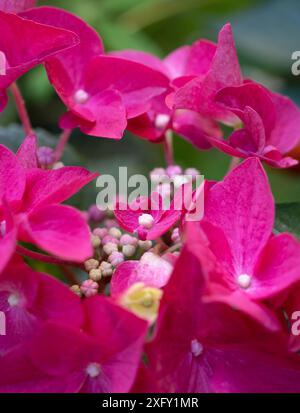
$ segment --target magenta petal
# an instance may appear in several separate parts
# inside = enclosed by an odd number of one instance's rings
[[[97,341],[97,351],[101,354],[103,374],[94,380],[87,380],[81,392],[128,392],[133,384],[141,358],[144,341],[148,325],[146,321],[142,320],[131,313],[114,304],[104,297],[98,296],[85,300],[84,305],[87,317],[86,329]]]
[[[118,266],[112,277],[111,284],[111,294],[114,296],[121,294],[135,283],[141,282],[148,286],[159,288],[165,287],[170,277],[173,267],[169,262],[155,254],[148,252],[143,255],[139,261],[127,261]]]
[[[243,158],[246,158],[248,154],[232,146],[226,141],[222,139],[216,138],[207,135],[207,139],[211,144],[213,146],[225,153],[231,156]],[[242,133],[239,131],[235,131],[240,133]],[[244,138],[244,133],[242,137]]]
[[[230,113],[227,109],[223,108],[214,101],[215,95],[218,90],[227,86],[234,86],[242,84],[242,79],[233,38],[230,24],[227,24],[220,30],[217,48],[211,63],[210,68],[205,77],[201,76],[187,83],[175,93],[174,102],[175,109],[189,109],[231,123],[235,121],[236,117]]]
[[[27,217],[27,222],[23,224],[23,229],[34,243],[49,253],[64,259],[78,262],[82,262],[93,255],[89,229],[82,214],[73,208],[68,206],[58,205],[46,205],[34,209]]]
[[[0,3],[0,10],[1,10],[8,13],[18,13],[30,8],[34,7],[36,3],[36,0],[1,0]]]
[[[83,122],[79,119],[82,112],[80,105],[72,109],[76,114],[79,127],[85,133],[89,135],[115,139],[119,139],[122,137],[127,125],[125,107],[121,96],[119,92],[115,90],[106,90],[97,94],[89,99],[86,105],[82,105],[84,110],[86,108],[93,114],[94,122]],[[83,119],[86,114],[83,112]]]
[[[0,207],[0,274],[8,262],[12,255],[16,247],[16,234],[17,232],[10,209],[5,203]]]
[[[0,144],[0,199],[4,199],[8,204],[19,202],[22,198],[25,188],[25,171],[19,162],[17,156],[4,146]]]
[[[77,36],[72,32],[37,23],[23,18],[17,15],[5,13],[0,11],[0,20],[1,30],[0,49],[5,55],[7,63],[6,75],[1,76],[0,83],[0,88],[6,88],[15,80],[27,71],[36,65],[44,62],[46,58],[64,49],[68,48],[77,44],[78,40]]]
[[[164,66],[167,68],[169,75],[170,79],[175,79],[189,73],[186,73],[187,63],[190,56],[191,50],[191,46],[184,46],[175,50],[166,57],[163,62]]]
[[[16,155],[17,155],[19,161],[22,166],[27,169],[36,168],[38,167],[37,152],[37,140],[36,135],[32,134],[31,134],[27,136],[26,137],[19,148]]]
[[[66,86],[64,82],[65,77],[69,78],[75,88],[82,88],[81,81],[82,73],[87,63],[91,58],[104,52],[102,41],[97,32],[85,22],[81,19],[73,14],[61,9],[53,7],[39,7],[21,14],[23,17],[40,23],[68,30],[74,32],[79,37],[80,43],[69,50],[65,50],[53,58],[47,60],[46,68],[49,76],[55,88],[60,92],[61,86],[64,90]]]
[[[274,128],[269,139],[268,144],[275,146],[281,153],[286,153],[295,147],[300,140],[300,110],[288,97],[279,95],[279,94],[272,93],[272,99],[276,109],[276,123]]]
[[[44,205],[62,202],[69,198],[77,192],[88,183],[97,177],[97,173],[93,174],[81,167],[65,167],[55,170],[51,170],[33,169],[27,172],[27,187],[23,201],[24,204],[23,209],[30,210],[39,205]]]
[[[123,50],[115,52],[110,52],[110,55],[122,58],[146,65],[147,66],[160,72],[168,76],[168,72],[165,66],[161,60],[155,56],[148,53],[136,50],[126,49],[128,50]]]
[[[161,73],[146,66],[132,61],[121,58],[110,56],[98,56],[91,61],[88,66],[85,81],[85,88],[91,96],[104,90],[112,88],[120,92],[127,111],[127,117],[130,118],[137,116],[147,111],[149,107],[149,102],[152,98],[161,94],[168,88],[169,81],[167,77]],[[98,76],[97,73],[102,73],[102,76]]]
[[[281,234],[271,238],[262,252],[260,259],[255,269],[253,280],[253,285],[249,289],[249,294],[255,299],[266,299],[290,287],[300,280],[300,275],[299,271],[300,265],[300,245],[299,241],[289,234]]]
[[[272,195],[266,175],[259,161],[254,158],[250,158],[241,164],[225,177],[224,181],[213,186],[206,197],[205,208],[205,217],[213,224],[222,228],[231,249],[236,275],[253,273],[254,266],[263,248],[271,234],[274,220],[274,203]]]
[[[196,147],[203,150],[211,148],[211,145],[207,139],[207,136],[212,136],[216,138],[221,138],[222,134],[221,130],[217,124],[217,123],[210,119],[195,112],[182,110],[176,110],[173,119],[173,127],[174,131],[183,137],[190,142]]]

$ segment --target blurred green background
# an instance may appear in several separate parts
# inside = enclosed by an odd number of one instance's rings
[[[291,97],[300,105],[300,78],[291,74],[292,52],[300,49],[300,0],[294,0],[155,0],[51,0],[38,2],[41,5],[46,4],[64,8],[75,13],[84,19],[96,29],[102,37],[107,51],[125,48],[134,48],[152,52],[162,57],[173,49],[202,37],[216,41],[218,31],[222,25],[228,21],[232,23],[238,52],[244,75],[251,77],[271,88]],[[73,134],[65,161],[69,163],[80,164],[104,174],[116,172],[118,166],[129,166],[129,173],[146,173],[154,167],[165,165],[160,145],[153,145],[127,133],[120,142],[84,136],[77,129]],[[55,94],[47,79],[43,67],[38,67],[23,77],[19,83],[25,98],[33,125],[48,130],[51,136],[41,132],[42,142],[54,146],[58,133],[57,120],[64,111],[64,107]],[[207,152],[199,152],[186,142],[176,136],[175,141],[175,161],[185,167],[197,166],[208,179],[219,179],[226,173],[230,158],[214,150]],[[300,169],[285,171],[267,169],[276,199],[278,202],[300,201]],[[9,142],[13,148],[23,135],[14,126],[8,129],[0,129],[0,140],[5,143]],[[5,126],[18,121],[13,103],[12,101],[1,116],[0,125]],[[95,200],[95,185],[75,199],[79,206],[84,207]]]

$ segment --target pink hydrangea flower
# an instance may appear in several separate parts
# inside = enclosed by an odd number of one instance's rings
[[[225,294],[224,300],[230,301],[230,297],[235,298],[239,297],[240,304],[247,310],[243,297],[247,297],[256,302],[265,301],[288,289],[300,279],[300,242],[289,233],[273,235],[272,231],[274,220],[274,202],[267,177],[259,161],[255,158],[250,158],[237,167],[221,182],[214,185],[207,194],[205,205],[205,218],[201,224],[209,243],[209,248],[213,255],[212,261],[216,261],[222,271],[214,272],[213,281],[226,288],[229,295]],[[222,296],[220,292],[215,293]]]
[[[152,99],[150,109],[145,113],[129,121],[128,125],[128,129],[133,133],[152,142],[161,142],[165,137],[167,131],[172,129],[175,133],[179,134],[202,149],[208,149],[210,145],[206,138],[206,135],[217,137],[221,137],[222,133],[216,122],[211,119],[193,111],[185,110],[179,110],[173,111],[167,106],[165,101],[168,95],[176,89],[176,85],[196,76],[202,76],[208,69],[213,56],[216,50],[216,45],[206,40],[199,40],[191,46],[184,46],[177,49],[162,60],[148,53],[131,50],[110,53],[113,55],[123,57],[143,64],[156,69],[168,77],[170,84],[169,89],[163,94]]]
[[[192,199],[192,192],[190,184],[185,184],[178,189],[170,205],[164,205],[164,202],[157,192],[153,192],[149,198],[145,197],[140,197],[135,200],[129,205],[122,202],[118,202],[114,210],[115,216],[120,226],[129,232],[136,232],[140,240],[154,240],[166,232],[177,222],[182,218],[189,205],[188,199]]]
[[[36,65],[44,62],[46,58],[59,52],[62,50],[70,48],[78,43],[78,38],[75,33],[60,28],[52,27],[25,19],[19,15],[7,13],[0,11],[0,24],[1,28],[0,51],[0,109],[3,110],[7,103],[7,99],[5,91],[14,81]]]
[[[241,86],[225,88],[218,92],[216,99],[240,118],[243,123],[242,129],[238,129],[233,132],[227,141],[211,137],[210,142],[216,147],[229,155],[244,158],[255,155],[265,162],[274,167],[282,168],[291,167],[299,162],[284,155],[290,151],[296,146],[300,139],[299,133],[300,125],[300,109],[288,98],[269,91],[261,85],[252,82],[248,82]]]
[[[39,330],[37,335],[26,345],[17,347],[4,357],[0,359],[0,367],[2,372],[0,380],[0,392],[23,392],[32,393],[41,392],[54,393],[61,392],[102,393],[129,392],[134,380],[141,356],[144,339],[147,328],[147,323],[112,303],[107,298],[98,296],[84,300],[85,324],[83,330],[57,322],[46,322]]]
[[[80,262],[92,256],[92,250],[89,230],[83,215],[74,208],[59,204],[73,195],[81,188],[97,176],[80,167],[64,167],[57,170],[43,170],[36,167],[36,150],[30,151],[34,148],[35,136],[29,136],[21,147],[16,155],[4,146],[0,146],[0,208],[1,228],[0,247],[4,253],[1,257],[1,270],[6,265],[14,248],[17,240],[34,243],[40,248],[59,257]]]
[[[23,346],[36,334],[39,327],[42,323],[48,320],[57,321],[69,326],[80,327],[83,322],[83,314],[80,303],[80,299],[63,284],[52,277],[45,274],[39,273],[34,271],[23,262],[20,257],[15,256],[9,263],[0,275],[0,311],[4,313],[6,318],[6,336],[0,336],[0,353],[2,356],[13,349],[17,346]]]
[[[209,59],[205,60],[205,69],[202,74],[191,79],[182,79],[177,85],[177,89],[174,94],[168,98],[168,105],[176,109],[188,109],[217,120],[230,124],[235,124],[237,120],[236,116],[226,108],[215,101],[216,93],[222,88],[229,86],[237,86],[241,85],[243,81],[230,24],[226,24],[221,30],[218,37],[218,43],[214,53],[211,53]]]
[[[162,73],[126,59],[103,55],[102,41],[88,25],[78,18],[69,13],[62,10],[50,7],[40,7],[21,14],[32,20],[75,31],[78,35],[81,41],[80,45],[71,52],[63,53],[53,59],[48,59],[46,66],[49,77],[58,94],[69,110],[61,121],[61,126],[68,129],[79,126],[84,133],[91,135],[116,139],[120,139],[127,125],[127,120],[147,111],[151,98],[164,92],[168,85],[168,79]]]
[[[195,257],[196,248],[201,248],[201,240],[196,241],[188,239],[187,243],[178,260],[171,278],[164,291],[155,333],[153,341],[146,346],[146,352],[148,359],[147,365],[142,368],[137,379],[138,390],[144,392],[193,392],[197,393],[212,392],[300,392],[300,362],[288,353],[286,340],[281,333],[271,333],[229,305],[216,301],[207,302],[205,296],[207,277],[207,267]]]

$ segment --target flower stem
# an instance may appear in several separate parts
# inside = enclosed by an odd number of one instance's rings
[[[168,166],[173,165],[174,163],[173,144],[173,138],[172,133],[171,131],[167,131],[165,134],[165,138],[163,142],[164,148],[164,153],[166,162]]]
[[[62,265],[62,266],[67,265],[71,266],[70,265],[78,267],[82,267],[82,264],[73,262],[66,261],[59,258],[50,256],[30,250],[20,245],[18,245],[16,249],[16,251],[19,255],[39,261],[51,264]]]
[[[16,83],[13,83],[10,87],[10,89],[14,98],[16,106],[17,112],[18,110],[19,117],[22,123],[26,135],[33,133],[32,127],[31,124],[25,104],[23,97],[19,88]]]
[[[59,161],[62,156],[66,145],[71,135],[72,130],[69,130],[67,129],[63,131],[60,136],[59,139],[58,143],[54,152],[55,162]]]

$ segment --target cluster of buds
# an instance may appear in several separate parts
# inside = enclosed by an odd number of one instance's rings
[[[163,198],[172,196],[173,194],[180,186],[189,182],[195,182],[196,178],[201,174],[197,169],[193,168],[188,168],[184,170],[178,165],[171,165],[166,168],[157,168],[153,169],[150,173],[150,179],[156,190]]]

